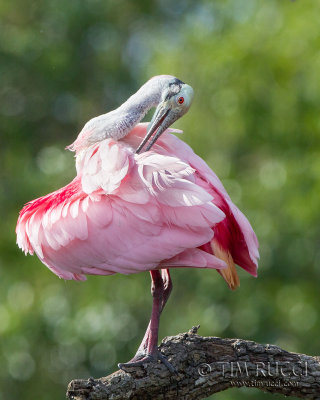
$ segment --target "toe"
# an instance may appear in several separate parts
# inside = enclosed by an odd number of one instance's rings
[[[153,356],[151,354],[149,355],[134,357],[133,359],[126,363],[120,363],[119,362],[118,367],[123,370],[127,368],[135,367],[139,366],[143,366],[143,364],[155,361]]]
[[[166,366],[168,370],[172,373],[178,374],[177,370],[173,367],[173,366],[167,359],[159,350],[158,353],[158,359]]]

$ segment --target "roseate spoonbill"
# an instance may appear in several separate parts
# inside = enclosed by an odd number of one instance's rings
[[[26,253],[36,254],[49,269],[63,279],[85,280],[87,274],[100,275],[109,275],[117,273],[129,274],[144,271],[150,271],[152,283],[151,288],[153,303],[151,318],[141,345],[133,359],[119,367],[124,368],[159,359],[172,371],[172,367],[157,349],[159,318],[172,289],[169,269],[175,267],[214,268],[221,274],[231,289],[235,289],[239,284],[235,263],[256,277],[258,253],[258,243],[255,234],[246,218],[232,202],[221,182],[203,160],[195,154],[189,146],[170,133],[176,131],[167,127],[188,111],[193,98],[193,88],[174,77],[162,74],[151,79],[117,109],[92,119],[86,123],[75,142],[67,148],[76,152],[76,163],[77,175],[73,181],[59,190],[30,202],[21,210],[16,229],[18,246]],[[157,107],[149,125],[139,122],[150,108]]]

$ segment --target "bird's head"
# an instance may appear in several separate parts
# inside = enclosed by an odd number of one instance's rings
[[[150,149],[162,133],[171,125],[188,111],[192,102],[194,94],[192,87],[176,78],[173,78],[164,83],[160,101],[155,111],[151,121],[148,127],[147,134],[137,149],[136,153],[140,152],[150,138],[152,138],[146,147],[146,151]]]

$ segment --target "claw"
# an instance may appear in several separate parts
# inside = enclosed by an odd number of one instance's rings
[[[141,355],[135,357],[129,361],[125,363],[119,363],[118,366],[121,369],[134,367],[139,366],[143,366],[143,364],[156,361],[155,360],[154,358],[150,353],[149,355],[145,355],[141,354]]]
[[[119,369],[126,371],[127,368],[142,366],[147,363],[150,363],[155,362],[158,360],[162,362],[167,368],[171,373],[173,373],[177,374],[176,370],[163,354],[158,350],[154,353],[148,354],[141,354],[141,353],[137,355],[132,359],[126,363],[119,363],[118,365]]]

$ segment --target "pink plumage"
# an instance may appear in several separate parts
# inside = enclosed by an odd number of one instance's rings
[[[219,179],[201,158],[196,155],[189,146],[170,133],[175,130],[166,129],[176,120],[187,112],[193,99],[193,88],[173,76],[163,75],[151,79],[117,109],[90,120],[84,127],[75,142],[67,148],[76,152],[77,175],[73,181],[63,188],[29,203],[21,210],[16,229],[18,246],[26,253],[36,254],[49,269],[63,279],[85,280],[87,275],[131,274],[143,271],[150,271],[152,282],[153,307],[150,322],[141,345],[132,360],[118,366],[123,369],[159,359],[173,372],[173,367],[157,349],[158,331],[160,315],[169,297],[172,287],[169,269],[176,267],[212,268],[221,274],[232,290],[240,285],[235,263],[253,275],[257,275],[258,242],[249,222],[231,200]],[[153,106],[157,107],[150,125],[138,123],[145,113]]]
[[[36,253],[42,262],[61,278],[83,280],[86,274],[110,275],[118,272],[128,274],[167,267],[181,267],[226,268],[225,263],[213,255],[213,251],[209,245],[214,235],[224,249],[230,252],[235,262],[255,276],[258,256],[256,236],[246,218],[231,201],[220,181],[203,160],[196,155],[189,146],[173,135],[167,132],[158,140],[151,151],[136,155],[134,151],[146,133],[147,124],[138,124],[123,140],[106,139],[93,145],[78,155],[77,164],[77,177],[65,187],[29,203],[20,212],[16,230],[18,246],[26,253]]]

